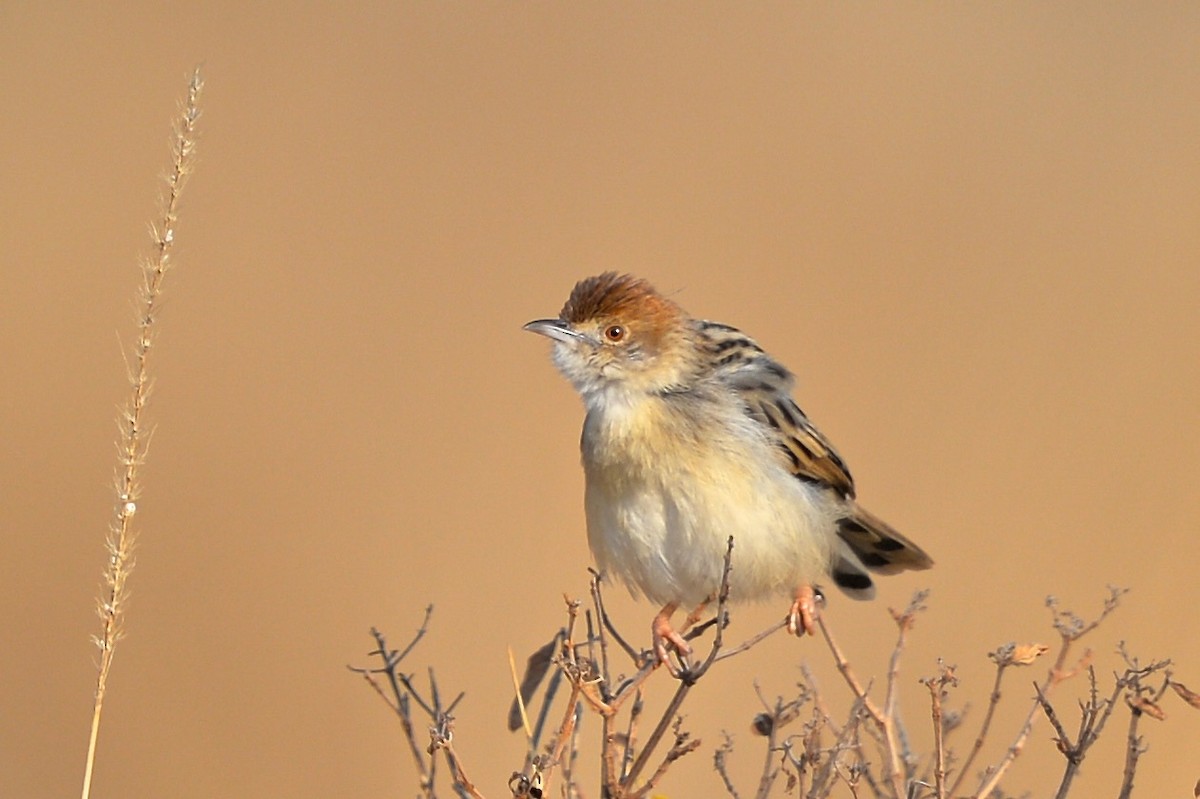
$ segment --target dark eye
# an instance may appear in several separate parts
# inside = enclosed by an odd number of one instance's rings
[[[610,325],[605,329],[604,334],[605,338],[611,342],[618,342],[624,339],[627,333],[626,329],[620,325]]]

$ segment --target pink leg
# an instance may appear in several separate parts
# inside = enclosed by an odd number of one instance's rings
[[[705,600],[693,609],[689,613],[679,631],[684,632],[700,621],[705,610],[712,603],[712,598]]]
[[[794,601],[788,616],[788,629],[790,633],[799,636],[806,634],[814,635],[816,627],[815,621],[818,613],[817,596],[815,591],[811,585],[806,584],[797,588]]]
[[[652,629],[653,647],[659,662],[670,667],[668,645],[676,651],[682,658],[691,654],[691,648],[679,633],[674,630],[670,623],[671,617],[678,607],[676,603],[667,603],[654,618],[652,622]]]

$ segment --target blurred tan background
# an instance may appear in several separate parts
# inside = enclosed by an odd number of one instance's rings
[[[0,575],[10,600],[0,640],[0,796],[49,798],[79,791],[93,691],[93,613],[110,510],[115,408],[125,397],[120,347],[132,334],[131,304],[175,106],[194,64],[205,64],[200,164],[186,194],[153,366],[158,380],[128,635],[117,652],[98,758],[95,797],[414,796],[416,787],[394,717],[344,665],[366,663],[371,624],[403,644],[432,601],[434,624],[411,666],[435,665],[444,691],[465,690],[455,742],[485,793],[498,798],[523,746],[502,728],[510,693],[506,645],[525,655],[562,623],[562,593],[584,594],[587,580],[577,445],[581,406],[523,322],[556,313],[575,279],[610,268],[638,272],[697,314],[742,326],[799,374],[798,401],[847,456],[867,505],[930,549],[937,569],[888,581],[874,606],[834,598],[829,612],[860,672],[881,676],[893,629],[885,610],[924,586],[934,591],[905,663],[905,709],[924,742],[927,694],[916,678],[934,673],[938,656],[959,665],[972,736],[991,683],[985,652],[1009,640],[1053,642],[1044,595],[1093,616],[1110,582],[1134,590],[1090,643],[1107,678],[1119,639],[1144,658],[1175,657],[1179,679],[1200,689],[1200,643],[1195,632],[1200,406],[1200,6],[1181,4],[804,5],[407,3],[360,6],[9,3],[0,8],[0,225],[4,551]],[[720,795],[710,758],[723,727],[735,733],[740,775],[757,769],[760,741],[748,736],[756,678],[768,695],[790,692],[804,658],[841,693],[822,646],[777,637],[707,678],[689,704],[689,727],[706,742],[661,788],[670,797]],[[1200,713],[1168,700],[1166,723],[1147,722],[1139,794],[1187,797],[1200,774]],[[1047,795],[1062,766],[1043,721],[1005,788]],[[1122,765],[1122,726],[1086,762],[1079,796],[1115,793]],[[988,760],[1008,745],[1040,669],[1013,674]],[[610,592],[618,622],[643,643],[652,608]],[[755,632],[785,608],[739,610],[734,634]],[[1075,726],[1069,690],[1060,707]]]

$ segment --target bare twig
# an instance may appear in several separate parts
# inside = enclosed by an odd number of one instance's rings
[[[983,747],[992,723],[996,709],[1002,696],[1001,689],[1004,674],[1011,663],[1011,643],[1008,647],[1008,655],[1004,654],[1004,647],[989,653],[989,657],[997,664],[996,672],[987,708],[978,733],[972,745],[971,750],[963,764],[958,767],[958,773],[948,791],[949,796],[956,796],[963,781],[970,772],[970,768]]]
[[[639,691],[646,681],[655,671],[658,665],[657,661],[647,658],[636,673],[622,682],[613,693],[608,703],[612,713],[616,713],[621,709],[625,702]]]
[[[435,712],[411,689],[411,683],[397,671],[397,667],[426,633],[433,608],[430,604],[425,610],[424,619],[413,638],[403,651],[389,650],[384,635],[374,627],[370,631],[376,643],[376,649],[369,653],[379,657],[383,662],[383,667],[371,669],[347,666],[348,669],[363,676],[366,681],[395,713],[401,723],[410,754],[418,773],[418,782],[423,794],[432,799],[436,772],[436,764],[427,759],[417,741],[417,736],[411,713],[411,700],[416,698],[419,705],[434,717]],[[378,674],[385,674],[392,692],[392,698],[388,697],[374,676]]]
[[[767,741],[755,799],[767,799],[780,771],[780,767],[775,765],[776,758],[779,751],[778,741],[781,730],[797,719],[803,706],[811,700],[811,691],[801,683],[799,696],[785,702],[782,697],[777,697],[773,704],[768,703],[756,681],[755,690],[765,711],[755,717],[752,728],[755,732],[766,736]]]
[[[959,770],[946,740],[963,715],[945,706],[949,689],[957,685],[954,668],[939,661],[937,675],[921,680],[929,691],[934,743],[929,758],[915,756],[900,716],[901,661],[917,615],[924,609],[925,592],[918,592],[904,611],[891,613],[899,631],[888,661],[882,702],[875,703],[843,652],[824,616],[817,619],[839,673],[855,699],[847,721],[835,722],[806,665],[800,665],[806,680],[797,699],[768,701],[755,684],[763,710],[754,717],[752,729],[767,739],[753,799],[766,799],[784,783],[786,794],[813,799],[828,797],[840,784],[853,799],[963,799],[956,791],[992,728],[1004,676],[1010,668],[1031,665],[1049,649],[1039,644],[1007,644],[988,654],[997,667],[988,705],[970,754]],[[600,799],[643,799],[655,791],[674,763],[700,746],[683,727],[682,707],[694,686],[717,662],[747,650],[779,629],[778,623],[735,647],[725,648],[733,541],[727,550],[715,616],[690,628],[689,641],[712,632],[713,638],[700,661],[684,660],[663,713],[645,725],[645,698],[658,663],[646,653],[625,649],[637,670],[630,676],[608,677],[608,636],[615,633],[604,614],[599,581],[593,581],[592,609],[585,612],[586,640],[576,640],[581,603],[567,598],[568,623],[551,647],[554,672],[544,692],[523,771],[513,773],[509,786],[513,799],[584,798],[574,770],[585,707],[600,715]],[[1146,686],[1146,677],[1169,666],[1168,660],[1142,665],[1120,647],[1127,667],[1110,694],[1101,695],[1089,654],[1072,660],[1071,645],[1113,611],[1122,592],[1113,589],[1098,620],[1087,622],[1049,602],[1062,645],[1045,677],[1035,682],[1031,715],[1046,715],[1067,763],[1057,797],[1063,799],[1085,754],[1099,736],[1122,696],[1131,711],[1122,797],[1129,796],[1140,757],[1147,749],[1138,728],[1142,716],[1163,717],[1157,701],[1171,687],[1190,703],[1200,705],[1200,700],[1166,675],[1161,685]],[[422,797],[433,799],[437,766],[443,759],[458,799],[481,799],[480,792],[468,777],[452,742],[452,713],[462,694],[446,707],[431,669],[426,700],[398,665],[425,633],[429,612],[413,641],[401,652],[388,649],[382,635],[373,630],[383,667],[357,670],[402,720],[422,781]],[[1080,732],[1073,737],[1051,703],[1050,690],[1086,667],[1090,693],[1081,706]],[[982,776],[979,796],[991,796],[1030,735],[1035,718],[1025,718],[1012,747]],[[738,799],[751,792],[738,789],[729,771],[734,744],[728,733],[712,760],[728,796]],[[556,730],[539,755],[537,745],[552,709],[555,686],[564,682],[571,687]],[[418,707],[435,721],[426,753],[413,746],[412,711]],[[811,702],[812,710],[802,732],[788,737],[781,732]],[[516,686],[522,702],[529,703],[533,689]],[[560,786],[551,786],[556,768],[562,773]],[[521,726],[530,727],[531,703]]]
[[[836,666],[854,695],[877,727],[882,738],[882,748],[888,764],[885,774],[893,794],[897,798],[905,796],[904,782],[907,776],[910,755],[901,735],[895,711],[896,683],[900,659],[905,646],[907,634],[915,622],[916,615],[923,609],[928,592],[922,591],[916,593],[903,613],[892,612],[899,632],[889,661],[888,686],[884,707],[880,707],[871,700],[866,689],[858,679],[851,665],[833,636],[823,614],[818,617],[818,624],[835,661]]]
[[[1106,698],[1100,698],[1094,668],[1088,666],[1089,696],[1087,703],[1080,703],[1081,718],[1079,732],[1074,743],[1041,687],[1035,683],[1034,687],[1039,704],[1056,734],[1055,745],[1064,756],[1066,763],[1055,799],[1065,799],[1085,755],[1102,731],[1116,704],[1116,700],[1126,685],[1126,680],[1123,676],[1116,680],[1112,693]]]
[[[1046,605],[1051,611],[1053,624],[1060,637],[1060,650],[1047,675],[1038,687],[1045,696],[1057,685],[1075,674],[1089,662],[1091,653],[1086,651],[1076,666],[1067,671],[1067,663],[1074,643],[1095,629],[1119,606],[1120,598],[1128,591],[1110,586],[1102,611],[1092,622],[1086,622],[1073,612],[1060,609],[1056,599],[1052,596],[1047,598]],[[1036,721],[1042,702],[1036,696],[1014,740],[998,763],[987,770],[972,797],[982,799],[989,796],[1022,751]]]
[[[403,650],[394,655],[396,664],[403,661],[414,649],[427,633],[434,606],[430,604],[424,609],[424,616],[420,625],[413,637]],[[378,643],[383,647],[383,637],[372,627],[372,633]]]
[[[671,700],[656,726],[648,738],[640,753],[634,761],[627,774],[622,780],[622,784],[626,787],[634,783],[653,755],[654,750],[673,721],[675,716],[694,683],[681,680]]]
[[[576,702],[575,716],[572,722],[572,729],[566,757],[563,764],[563,777],[568,799],[579,794],[579,789],[574,776],[574,771],[578,754],[578,737],[583,708],[580,704]]]
[[[568,666],[567,677],[571,684],[571,692],[565,708],[562,720],[554,737],[549,756],[542,761],[540,769],[544,785],[549,788],[554,768],[562,763],[564,750],[574,738],[575,723],[577,718],[577,703],[583,691],[583,685],[592,676],[571,664],[559,664]]]
[[[921,681],[930,690],[934,740],[934,786],[936,799],[946,799],[945,785],[946,770],[945,757],[943,710],[942,704],[947,688],[956,686],[958,682],[954,668],[939,661],[939,673],[937,677],[927,678]]]
[[[741,799],[740,795],[735,786],[728,772],[727,760],[733,749],[733,740],[727,732],[723,734],[724,741],[714,752],[714,768],[721,778],[727,793],[734,799]]]
[[[876,724],[882,726],[884,716],[883,712],[870,698],[866,689],[858,679],[851,665],[833,636],[825,620],[824,614],[820,614],[817,619],[818,625],[833,656],[837,669],[858,701],[862,703],[863,708]]]
[[[781,620],[736,646],[724,649],[716,656],[715,661],[718,662],[745,652],[764,640],[787,626],[787,619],[781,619]]]
[[[423,621],[413,638],[403,650],[389,649],[384,634],[372,627],[371,632],[377,647],[369,653],[382,660],[382,666],[372,668],[347,666],[349,670],[362,676],[399,718],[412,757],[418,772],[421,795],[427,799],[436,799],[437,760],[433,755],[441,749],[450,772],[452,790],[465,799],[484,799],[466,775],[462,762],[452,744],[453,711],[465,696],[461,691],[449,704],[444,704],[433,669],[428,668],[429,698],[424,698],[414,685],[411,678],[399,670],[400,665],[426,633],[433,606],[427,606]],[[432,724],[429,730],[430,742],[424,749],[417,743],[416,725],[413,718],[413,704],[429,717]],[[393,696],[387,697],[377,676],[383,674]]]
[[[824,696],[810,667],[805,663],[801,663],[800,668],[804,680],[804,684],[809,687],[813,699],[815,711],[819,715],[822,725],[830,729],[835,736],[840,735],[840,726],[834,719],[825,701]]]
[[[591,592],[597,613],[604,629],[613,637],[634,663],[640,662],[639,653],[621,636],[612,623],[604,606],[600,587],[603,577],[600,573],[594,570],[589,570],[592,576],[591,585]],[[607,668],[607,655],[605,638],[601,637],[601,646],[605,665]],[[604,679],[608,679],[607,674]]]
[[[452,744],[453,734],[453,717],[446,713],[441,713],[435,725],[430,731],[431,742],[428,751],[431,755],[438,750],[442,751],[448,765],[455,790],[460,796],[472,799],[485,799],[466,775],[462,762]]]
[[[675,738],[673,745],[654,772],[641,787],[629,794],[632,799],[640,799],[648,794],[659,782],[673,763],[684,756],[696,750],[701,744],[700,739],[690,739],[690,734],[682,729],[682,717],[676,719],[672,727]],[[629,781],[632,782],[632,773]]]
[[[1165,719],[1165,714],[1157,704],[1171,683],[1171,673],[1167,670],[1161,686],[1156,689],[1143,685],[1142,680],[1156,672],[1169,669],[1170,661],[1166,660],[1153,662],[1143,667],[1136,658],[1129,656],[1122,641],[1117,649],[1127,664],[1127,669],[1120,681],[1127,689],[1125,700],[1131,711],[1126,743],[1126,756],[1121,789],[1117,799],[1129,799],[1132,792],[1136,770],[1140,757],[1148,750],[1138,732],[1140,720],[1145,714],[1160,721]]]
[[[911,765],[914,761],[903,724],[896,711],[898,692],[898,677],[901,658],[906,646],[908,634],[915,624],[917,615],[925,610],[929,590],[916,591],[903,613],[888,609],[897,625],[897,639],[890,655],[884,706],[885,724],[882,729],[887,743],[887,751],[894,775],[899,775],[907,782],[910,777]],[[893,787],[900,788],[893,775]]]
[[[556,734],[550,757],[544,768],[544,778],[548,778],[553,768],[562,762],[563,753],[574,733],[576,720],[578,716],[578,698],[583,690],[577,685],[573,685],[571,695],[564,713],[563,719]]]
[[[851,781],[857,782],[858,777],[867,773],[855,767],[849,774],[840,759],[842,752],[857,752],[862,750],[857,738],[861,721],[866,714],[863,700],[858,697],[852,707],[849,719],[842,729],[835,742],[822,759],[817,737],[818,728],[814,728],[807,739],[805,756],[809,763],[820,764],[813,773],[811,786],[806,795],[810,799],[823,799],[831,793],[839,778],[845,781],[853,794],[857,793]],[[882,796],[878,785],[872,785],[877,796]]]
[[[621,779],[626,778],[634,760],[636,749],[638,726],[644,707],[644,689],[640,686],[635,695],[634,701],[631,707],[623,747],[621,770]]]

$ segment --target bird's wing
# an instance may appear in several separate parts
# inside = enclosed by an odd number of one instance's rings
[[[852,477],[844,462],[828,440],[816,429],[790,396],[794,380],[790,372],[766,353],[754,340],[735,328],[718,323],[702,321],[697,324],[717,367],[717,377],[738,392],[750,417],[757,421],[777,444],[783,463],[797,478],[830,487],[847,500],[846,516],[838,521],[837,534],[845,546],[830,570],[835,582],[852,597],[869,598],[875,590],[867,571],[890,574],[909,569],[927,569],[934,563],[921,548],[854,501],[855,491]]]
[[[754,340],[736,328],[710,321],[698,321],[698,328],[716,364],[717,377],[738,392],[750,417],[760,423],[777,445],[786,467],[799,479],[827,485],[845,497],[852,498],[855,493],[853,480],[847,466],[832,445],[812,424],[790,395],[794,380],[790,372],[766,353]]]

